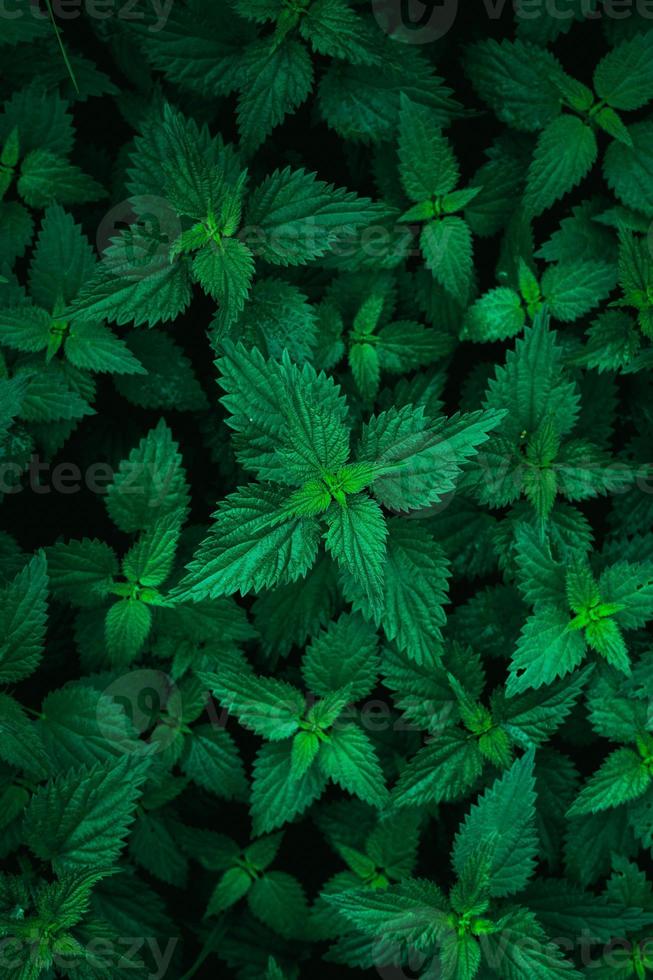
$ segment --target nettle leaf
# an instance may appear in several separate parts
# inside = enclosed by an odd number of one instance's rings
[[[124,598],[113,603],[106,614],[105,625],[105,636],[107,649],[110,656],[115,664],[126,664],[130,662],[140,653],[144,646],[152,625],[152,612],[149,606],[135,598]]]
[[[419,525],[392,519],[388,521],[388,532],[381,611],[373,618],[383,629],[387,638],[393,641],[413,659],[419,663],[432,663],[438,659],[438,652],[442,643],[441,628],[446,624],[443,606],[447,598],[449,566],[444,554],[434,539]],[[373,617],[374,613],[361,588],[349,578],[345,584],[346,595],[367,616]]]
[[[48,150],[38,149],[27,154],[21,165],[21,170],[17,185],[19,193],[28,205],[35,208],[44,207],[54,202],[65,205],[95,201],[104,197],[106,193],[100,184],[78,167]]]
[[[605,262],[590,261],[575,263],[560,263],[550,266],[542,276],[541,289],[552,316],[564,322],[572,321],[586,314],[603,299],[607,297],[616,284],[614,264]]]
[[[269,739],[285,739],[299,729],[299,722],[304,710],[305,702],[303,694],[291,685],[275,678],[261,677],[254,673],[241,655],[232,654],[222,662],[218,672],[202,675],[204,682],[227,708],[236,715],[244,726]]]
[[[106,504],[110,517],[121,530],[131,532],[147,529],[159,518],[179,510],[183,513],[187,507],[188,493],[181,455],[166,422],[162,419],[157,424],[121,464],[107,490]]]
[[[237,239],[225,238],[218,244],[212,242],[199,250],[193,260],[193,273],[205,292],[209,293],[221,306],[225,307],[230,317],[234,316],[243,309],[250,287],[254,271],[254,258],[248,247]]]
[[[629,749],[623,748],[613,752],[583,788],[568,811],[570,816],[593,813],[639,798],[649,788],[653,780],[653,775],[649,770],[641,756]]]
[[[601,59],[594,72],[594,87],[598,96],[615,109],[624,110],[634,110],[640,108],[653,98],[653,75],[651,65],[651,37],[648,33],[636,35],[620,44]]]
[[[517,760],[509,770],[486,791],[472,807],[461,827],[455,840],[453,852],[453,866],[460,875],[466,862],[485,845],[489,847],[490,879],[489,888],[491,895],[506,896],[521,890],[534,871],[538,847],[538,840],[535,828],[535,781],[533,775],[533,753],[530,749],[521,759]]]
[[[586,176],[596,159],[598,152],[598,146],[593,130],[578,117],[564,114],[550,122],[540,135],[528,176],[524,200],[525,207],[531,215],[537,216],[572,189]]]
[[[52,593],[58,598],[65,599],[76,605],[97,605],[109,592],[114,579],[119,569],[117,557],[110,546],[98,540],[83,539],[83,540],[56,544],[45,550]]]
[[[572,428],[579,410],[579,396],[575,383],[566,377],[562,363],[562,351],[557,341],[557,335],[548,328],[548,316],[538,314],[532,326],[525,329],[523,338],[517,340],[513,351],[508,352],[504,366],[497,369],[495,378],[490,381],[485,400],[485,407],[507,412],[500,430],[519,439],[522,431],[533,434],[547,416],[555,417],[558,430],[561,435]]]
[[[188,568],[188,573],[172,594],[179,600],[191,599],[195,601],[239,592],[243,594],[294,581],[304,575],[316,559],[321,533],[319,523],[312,517],[285,517],[282,507],[286,499],[286,494],[253,484],[239,490],[225,499],[213,515],[213,526]]]
[[[193,728],[191,736],[186,742],[182,766],[184,772],[194,782],[208,791],[224,798],[240,798],[246,793],[247,785],[244,770],[236,744],[230,734],[224,730],[210,725],[200,725]]]
[[[511,663],[507,692],[514,694],[530,687],[537,688],[573,671],[584,659],[587,647],[581,631],[570,628],[571,616],[562,609],[554,606],[542,606],[526,621]]]
[[[387,525],[380,507],[375,501],[363,494],[355,494],[347,499],[346,507],[333,503],[326,514],[327,530],[324,536],[326,548],[343,571],[349,574],[362,591],[373,610],[380,607],[383,585],[383,571],[386,548]]]
[[[250,197],[245,224],[255,230],[256,254],[271,264],[285,266],[301,265],[326,254],[357,232],[382,220],[388,211],[385,207],[353,193],[318,180],[315,175],[306,171],[287,168],[282,171],[276,171],[257,187]]]
[[[383,780],[383,774],[373,744],[363,729],[354,724],[335,725],[319,752],[318,764],[324,773],[339,786],[357,796],[364,801],[381,808],[389,798]]]
[[[651,161],[651,148],[653,144],[653,126],[648,122],[640,122],[628,127],[628,131],[631,141],[630,146],[615,140],[607,147],[603,163],[603,173],[608,184],[622,203],[640,212],[649,218],[653,217],[653,195],[650,182],[652,170]]]
[[[326,901],[334,906],[362,933],[378,938],[383,935],[396,944],[403,941],[420,949],[428,949],[444,934],[450,929],[446,898],[434,883],[419,879],[409,879],[383,890],[355,890],[324,896]]]
[[[438,502],[454,488],[464,462],[476,454],[478,446],[487,440],[489,432],[500,423],[502,416],[497,412],[478,412],[432,421],[425,417],[421,408],[407,405],[399,409],[393,408],[372,418],[364,428],[358,452],[361,459],[380,464],[386,470],[372,483],[372,492],[383,505],[397,511],[415,510]]]
[[[134,818],[134,812],[149,765],[149,759],[126,756],[118,760],[112,760],[89,767],[79,767],[49,781],[34,794],[26,811],[24,832],[26,840],[34,854],[45,860],[52,860],[55,869],[62,871],[88,867],[108,867],[116,861],[123,846],[125,837]]]
[[[59,300],[68,303],[76,296],[85,280],[92,273],[95,263],[92,250],[79,225],[75,223],[73,217],[58,205],[53,205],[45,211],[31,263],[29,277],[31,295],[37,304],[51,311]]]
[[[82,765],[92,766],[95,762],[103,762],[127,752],[138,752],[139,745],[136,734],[122,705],[108,696],[89,687],[73,683],[49,694],[43,703],[38,729],[41,741],[50,761],[50,766],[55,766],[62,771]]]
[[[446,216],[424,224],[420,237],[420,244],[426,264],[436,279],[462,306],[466,305],[471,288],[473,269],[473,248],[471,231],[463,218],[455,216]]]
[[[482,342],[507,339],[521,332],[526,322],[526,314],[519,294],[507,287],[497,287],[482,296],[468,309],[463,330],[464,339]]]
[[[302,937],[305,920],[308,914],[308,906],[302,886],[296,878],[284,872],[269,871],[257,880],[248,893],[248,904],[253,913],[280,935],[290,937]]]
[[[459,799],[481,774],[483,766],[483,758],[476,744],[458,731],[439,733],[412,758],[403,771],[393,791],[393,799],[397,806],[410,806]]]
[[[486,959],[491,963],[501,962],[502,975],[509,980],[516,980],[533,971],[538,971],[551,980],[580,980],[581,975],[563,955],[559,946],[550,940],[540,925],[536,916],[526,909],[517,908],[502,918],[502,928],[496,933],[484,937]],[[502,942],[502,935],[507,936],[507,941]]]
[[[327,782],[327,775],[315,765],[308,768],[300,778],[293,778],[291,771],[291,742],[285,741],[265,744],[259,751],[254,765],[251,795],[251,812],[255,833],[260,834],[275,829],[300,814],[320,796]]]
[[[46,626],[48,585],[47,567],[44,554],[40,553],[31,559],[9,584],[5,585],[0,596],[0,683],[13,683],[31,674],[39,663],[43,654]]]
[[[169,261],[169,242],[164,242],[150,229],[141,224],[137,224],[110,241],[95,272],[83,285],[78,295],[70,304],[69,311],[71,315],[92,319],[108,319],[119,324],[132,323],[136,325],[163,322],[173,319],[185,310],[190,302],[192,291],[189,265],[185,257]],[[163,212],[163,222],[170,221],[168,204]]]
[[[507,125],[526,132],[532,132],[542,129],[560,114],[560,93],[555,81],[562,71],[556,57],[545,49],[519,40],[498,42],[488,39],[476,43],[468,49],[466,57],[467,72],[479,94]]]
[[[449,193],[457,184],[459,177],[458,166],[448,140],[442,135],[437,126],[437,119],[427,106],[414,104],[402,93],[400,114],[399,139],[400,172],[405,191],[411,200],[419,202]]]
[[[262,40],[251,46],[247,51],[241,67],[242,88],[238,104],[238,125],[244,150],[249,154],[254,151],[287,114],[295,110],[310,94],[313,83],[313,69],[311,59],[304,45],[289,37],[280,44],[272,43],[268,40]]]
[[[324,696],[350,685],[352,700],[369,694],[374,687],[379,664],[377,651],[378,637],[375,629],[358,615],[343,613],[337,620],[329,624],[328,628],[316,633],[305,654],[302,665],[302,672],[308,688],[317,695]]]

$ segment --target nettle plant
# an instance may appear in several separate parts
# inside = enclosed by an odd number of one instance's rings
[[[653,647],[652,351],[653,323],[653,30],[641,3],[618,17],[610,5],[572,4],[568,14],[519,3],[470,22],[441,9],[361,0],[180,0],[73,14],[16,0],[0,31],[0,495],[5,520],[0,537],[0,976],[9,980],[186,980],[221,973],[237,980],[413,976],[431,980],[641,980],[653,977]]]
[[[372,617],[396,616],[406,584],[391,573],[386,558],[392,536],[383,508],[394,514],[430,506],[453,489],[462,467],[502,419],[502,411],[480,411],[451,418],[428,419],[421,408],[408,404],[371,417],[361,428],[356,448],[352,450],[352,424],[346,399],[332,379],[308,365],[298,368],[285,355],[281,361],[265,360],[258,351],[229,346],[217,364],[226,394],[222,400],[230,415],[228,425],[237,433],[236,452],[240,463],[260,480],[242,487],[224,501],[214,515],[212,528],[175,593],[178,598],[195,600],[239,592],[243,594],[295,581],[313,566],[322,543],[341,571],[345,592]]]

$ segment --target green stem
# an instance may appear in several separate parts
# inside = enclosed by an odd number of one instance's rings
[[[48,12],[57,40],[67,70],[77,94],[79,94],[79,89],[73,69],[66,52],[61,37],[60,30],[56,23],[51,3],[51,0],[45,0],[46,5]]]
[[[219,920],[209,934],[196,960],[187,973],[182,976],[181,980],[190,980],[196,974],[198,970],[213,951],[213,942],[224,933],[225,926],[223,920]]]

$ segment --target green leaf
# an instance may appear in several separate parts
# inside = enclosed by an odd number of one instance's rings
[[[0,692],[0,759],[30,775],[35,775],[38,779],[47,772],[47,757],[36,725],[29,718],[18,701],[7,694]]]
[[[461,217],[447,216],[438,220],[429,222],[423,227],[420,238],[420,244],[426,264],[436,279],[462,306],[466,305],[471,288],[473,273],[473,254],[472,237],[469,227]]]
[[[381,611],[376,616],[376,622],[382,626],[388,640],[394,640],[400,649],[405,651],[410,658],[421,664],[436,662],[442,643],[441,629],[446,619],[443,607],[447,599],[449,566],[444,554],[432,536],[420,526],[409,524],[398,519],[390,519],[388,523],[388,535]],[[352,586],[347,589],[347,594],[366,615],[372,615],[373,611],[361,591]]]
[[[507,690],[509,694],[515,694],[530,687],[537,688],[571,672],[579,665],[585,656],[586,644],[581,632],[570,628],[570,616],[561,609],[554,606],[542,605],[525,623],[511,664]]]
[[[106,504],[109,515],[120,530],[130,532],[149,529],[158,519],[177,511],[185,511],[188,504],[188,492],[181,456],[165,421],[161,419],[122,463],[107,490]]]
[[[58,690],[52,691],[43,702],[38,729],[43,746],[50,760],[50,766],[62,771],[82,765],[92,766],[95,762],[104,762],[129,751],[138,752],[140,744],[122,705],[105,694],[86,686],[73,682]]]
[[[518,908],[508,912],[501,920],[501,928],[496,933],[483,936],[485,959],[492,964],[500,964],[501,976],[508,980],[520,980],[527,976],[540,976],[549,980],[580,980],[581,975],[563,955],[558,946],[548,938],[534,914],[523,908]]]
[[[526,314],[522,306],[520,296],[512,289],[505,287],[498,287],[481,296],[467,311],[462,334],[463,339],[478,342],[488,342],[507,339],[520,333],[526,322]]]
[[[375,346],[367,343],[356,343],[349,349],[348,360],[356,384],[364,399],[370,401],[377,395],[380,382],[380,372],[379,355]]]
[[[346,460],[348,439],[343,423],[347,416],[347,404],[335,382],[306,363],[301,369],[292,363],[285,352],[281,361],[265,360],[259,351],[224,343],[224,356],[216,363],[222,375],[220,384],[227,393],[221,400],[231,414],[229,424],[239,435],[236,445],[239,458],[243,465],[257,473],[260,478],[293,485],[304,482],[324,467],[338,467]]]
[[[368,199],[316,179],[315,174],[288,168],[281,171],[277,170],[260,184],[250,197],[247,215],[247,225],[256,229],[257,256],[275,265],[301,265],[325,254],[347,240],[358,231],[381,221],[386,215],[385,207],[374,203]]]
[[[579,411],[579,396],[575,383],[566,376],[563,369],[562,351],[557,342],[557,335],[550,330],[546,314],[538,314],[532,326],[525,328],[523,338],[517,339],[514,350],[507,353],[505,365],[496,369],[496,376],[489,383],[484,405],[488,408],[507,411],[500,430],[516,441],[520,440],[522,431],[533,434],[547,417],[555,418],[559,435],[563,435],[572,428]]]
[[[122,566],[123,573],[130,582],[149,587],[157,587],[163,584],[169,576],[172,569],[179,537],[181,523],[183,519],[183,511],[173,511],[157,519],[125,555]]]
[[[452,933],[444,937],[440,953],[443,972],[443,977],[452,978],[456,980],[473,980],[477,973],[481,962],[481,948],[476,938],[468,934],[458,935]]]
[[[591,128],[576,116],[564,114],[549,123],[540,136],[528,174],[524,202],[527,211],[534,216],[539,215],[578,184],[586,175],[596,160],[598,149],[596,138]]]
[[[276,678],[259,676],[254,673],[241,654],[233,653],[223,659],[218,671],[201,675],[204,681],[226,707],[237,716],[242,725],[271,740],[285,739],[298,730],[300,720],[304,712],[305,702],[304,695],[293,686]]]
[[[302,673],[308,688],[315,694],[324,696],[351,684],[351,698],[356,699],[366,696],[374,689],[378,667],[378,638],[375,629],[355,613],[343,613],[338,619],[330,623],[327,629],[316,634],[307,649],[302,664]]]
[[[438,502],[454,488],[461,473],[462,464],[477,453],[477,447],[487,440],[489,431],[498,426],[502,416],[495,412],[475,412],[433,422],[424,417],[422,408],[406,405],[401,408],[393,407],[377,416],[373,416],[363,429],[358,455],[363,460],[377,463],[382,469],[381,474],[372,484],[372,493],[384,506],[397,511],[406,511],[428,506]]]
[[[401,101],[399,131],[399,154],[401,179],[406,193],[411,200],[419,202],[450,193],[456,186],[459,179],[459,170],[452,150],[448,141],[439,130],[436,116],[428,107],[412,103],[402,92]]]
[[[512,738],[525,746],[538,745],[546,741],[563,723],[577,702],[588,678],[587,670],[582,670],[572,677],[555,683],[537,692],[528,691],[506,699],[499,698],[493,701],[493,715],[497,710],[501,723]]]
[[[272,830],[299,815],[316,799],[320,796],[328,779],[317,766],[312,766],[299,778],[293,778],[291,771],[291,743],[287,741],[266,744],[259,750],[254,765],[251,799],[251,814],[255,833],[260,834]]]
[[[40,662],[43,653],[46,628],[48,581],[45,555],[41,552],[34,556],[0,593],[0,683],[14,683],[30,675]]]
[[[193,260],[193,273],[205,292],[209,293],[224,309],[227,320],[234,317],[244,308],[254,271],[254,260],[250,249],[238,239],[224,238],[218,243],[212,242],[199,250]]]
[[[490,38],[469,46],[466,59],[466,70],[480,96],[490,105],[500,119],[509,126],[525,132],[532,132],[542,129],[560,114],[560,95],[556,80],[562,72],[556,57],[543,47],[520,41],[504,40],[500,43]]]
[[[299,31],[317,53],[341,59],[351,64],[374,64],[378,58],[372,50],[371,39],[362,21],[344,0],[315,0],[307,9],[299,24]]]
[[[598,770],[585,785],[569,809],[568,816],[576,816],[593,813],[623,804],[639,797],[649,788],[653,779],[653,775],[647,768],[642,758],[635,752],[630,749],[622,748],[611,753]]]
[[[75,224],[74,219],[58,205],[52,205],[45,211],[30,267],[29,277],[30,293],[35,303],[52,312],[57,302],[67,303],[74,299],[84,282],[92,273],[95,263],[92,250],[79,225]]]
[[[326,901],[340,911],[358,930],[377,939],[380,935],[386,937],[394,943],[404,942],[427,951],[445,934],[450,931],[449,914],[445,897],[433,882],[419,879],[407,879],[406,881],[383,890],[355,890],[323,895]]]
[[[118,600],[111,606],[106,615],[105,626],[105,636],[108,653],[115,664],[126,664],[130,662],[140,653],[144,646],[152,625],[152,613],[150,608],[143,602],[137,599],[127,598]]]
[[[234,905],[247,894],[254,881],[247,871],[242,868],[234,867],[226,871],[214,889],[208,904],[206,915],[217,915]]]
[[[259,41],[249,47],[241,64],[239,80],[242,86],[238,104],[238,126],[244,151],[248,154],[253,153],[275,127],[280,124],[287,114],[294,111],[310,94],[313,83],[313,71],[310,57],[304,46],[293,39],[287,38],[279,44],[267,39]]]
[[[628,207],[640,212],[648,218],[653,217],[653,164],[651,154],[653,146],[653,124],[646,121],[633,124],[628,130],[632,143],[632,147],[615,140],[608,147],[605,153],[603,165],[603,174],[608,185],[620,201]]]
[[[437,733],[430,743],[420,749],[403,770],[393,792],[393,800],[397,806],[410,806],[454,800],[461,797],[480,775],[483,767],[483,759],[476,744],[458,731]]]
[[[653,568],[648,561],[640,564],[627,561],[619,561],[604,570],[599,579],[599,588],[602,599],[605,603],[615,604],[621,607],[613,613],[614,618],[619,625],[626,629],[635,629],[644,626],[653,616]]]
[[[67,360],[76,367],[95,371],[129,375],[134,374],[141,376],[147,372],[124,341],[115,336],[109,328],[103,325],[86,321],[74,321],[70,326],[69,333],[65,340],[64,350]]]
[[[205,409],[208,404],[206,396],[194,373],[191,363],[182,350],[170,337],[155,328],[148,330],[133,330],[126,339],[126,345],[147,373],[136,377],[129,375],[120,375],[114,378],[114,384],[120,394],[139,407],[156,409],[173,408],[179,411],[194,411]]]
[[[50,339],[51,318],[46,311],[37,307],[27,304],[17,307],[11,307],[0,310],[0,320],[1,340],[2,344],[21,351],[32,352],[43,350],[47,347]]]
[[[635,110],[640,108],[653,98],[653,62],[652,39],[649,33],[640,33],[614,48],[600,60],[594,72],[594,87],[597,95],[615,109],[626,110]]]
[[[323,743],[318,756],[318,764],[324,774],[344,789],[352,793],[373,806],[381,807],[387,802],[388,794],[383,779],[383,774],[372,743],[363,729],[354,724],[336,725],[330,730],[327,741]]]
[[[187,568],[188,573],[172,593],[177,599],[198,601],[239,592],[243,594],[294,581],[306,573],[316,559],[320,537],[320,528],[315,518],[287,517],[281,509],[286,497],[283,493],[253,484],[242,488],[222,501],[214,514],[211,530]]]
[[[326,547],[338,564],[362,590],[372,610],[378,609],[382,598],[384,561],[386,550],[387,526],[380,507],[375,501],[361,493],[347,497],[345,507],[333,502],[325,515],[328,528],[324,536]]]
[[[575,263],[567,262],[549,266],[542,277],[541,284],[542,293],[553,317],[564,322],[571,322],[586,314],[608,296],[616,284],[615,270],[613,263],[588,261]]]
[[[24,832],[26,841],[35,855],[44,860],[51,860],[57,872],[86,867],[107,868],[116,861],[124,844],[124,840],[133,820],[135,807],[147,774],[148,761],[127,756],[116,761],[112,760],[89,767],[80,767],[49,781],[34,794],[26,811]]]
[[[626,127],[621,119],[615,111],[609,107],[605,107],[596,114],[596,121],[599,126],[612,137],[628,146],[632,146],[632,140]]]
[[[169,259],[170,242],[163,241],[151,230],[138,223],[126,231],[106,248],[94,274],[85,282],[67,312],[72,316],[87,319],[109,319],[118,324],[149,325],[176,318],[190,303],[192,292],[188,261],[184,258]],[[164,210],[161,221],[170,223],[169,213]],[[163,234],[170,234],[164,227]]]
[[[37,208],[46,206],[56,202],[60,204],[80,204],[100,199],[106,196],[106,192],[93,178],[86,174],[76,166],[46,149],[37,149],[29,153],[23,160],[17,186],[21,196],[29,206]]]
[[[184,772],[191,780],[208,791],[226,799],[241,799],[247,790],[247,783],[243,766],[236,744],[230,734],[223,729],[208,724],[195,726],[185,744],[181,765]]]
[[[110,546],[98,540],[85,538],[79,541],[71,541],[65,544],[59,543],[45,549],[47,559],[52,591],[55,596],[81,606],[98,604],[109,592],[114,579],[118,572],[118,562],[115,554]]]
[[[308,908],[303,889],[299,881],[291,875],[281,871],[271,871],[256,880],[248,894],[248,904],[253,914],[281,936],[292,938],[302,936],[308,912]]]
[[[490,847],[490,894],[501,897],[516,893],[522,889],[534,871],[538,848],[538,839],[535,827],[535,782],[533,774],[533,754],[532,749],[515,762],[510,769],[487,790],[472,807],[460,828],[455,839],[452,859],[455,870],[461,875],[464,865],[484,846]]]

